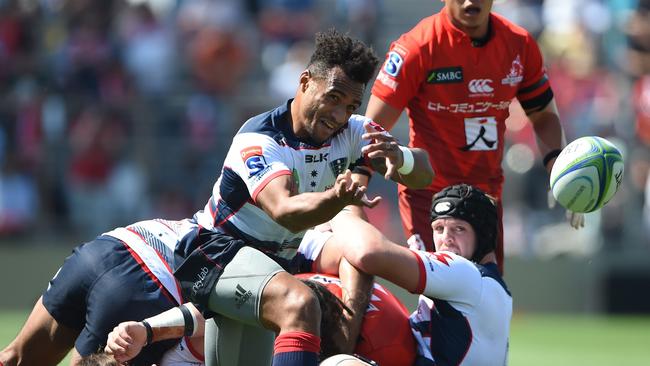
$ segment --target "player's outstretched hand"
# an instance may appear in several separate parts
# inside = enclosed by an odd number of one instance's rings
[[[139,322],[130,321],[121,323],[113,329],[113,331],[109,333],[105,352],[112,355],[118,362],[123,363],[137,356],[145,345],[147,337],[146,330],[143,324]]]
[[[583,213],[579,213],[571,211],[567,209],[566,212],[566,217],[570,225],[575,229],[579,229],[584,227],[585,223],[585,217]],[[549,190],[547,198],[548,202],[548,207],[551,209],[555,208],[556,202],[551,190]]]
[[[371,143],[362,148],[362,152],[371,159],[384,158],[385,160],[386,171],[384,175],[386,179],[391,179],[397,174],[397,170],[401,167],[404,161],[403,152],[399,149],[399,145],[396,138],[391,135],[386,131],[378,131],[369,124],[366,124],[365,127],[367,132],[362,135],[362,138],[371,140]]]
[[[370,200],[366,195],[366,191],[367,187],[361,185],[356,181],[353,180],[351,171],[349,169],[337,176],[333,189],[337,198],[346,204],[363,205],[370,208],[375,207],[380,201],[382,197],[376,197]]]

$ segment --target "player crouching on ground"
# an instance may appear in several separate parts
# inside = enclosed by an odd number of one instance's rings
[[[324,245],[317,261],[321,266],[330,267],[343,257],[362,272],[382,277],[414,293],[421,294],[417,311],[412,314],[410,322],[418,344],[418,365],[452,364],[457,365],[504,365],[507,358],[509,330],[512,312],[512,298],[498,270],[494,250],[496,244],[497,224],[496,206],[486,194],[472,186],[461,184],[447,187],[434,196],[431,211],[431,223],[436,253],[411,250],[390,241],[370,224],[351,215],[342,214],[331,222],[333,235]]]

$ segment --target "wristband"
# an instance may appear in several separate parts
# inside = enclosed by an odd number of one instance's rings
[[[558,156],[559,156],[562,151],[562,149],[554,149],[546,154],[543,159],[543,163],[544,167],[546,167],[550,161]]]
[[[145,327],[146,331],[146,342],[145,346],[151,344],[153,340],[153,331],[151,325],[145,320],[144,320],[140,323]]]
[[[190,336],[194,335],[195,326],[194,322],[194,318],[192,314],[188,308],[184,304],[179,307],[183,315],[184,323],[184,336]]]
[[[408,175],[409,174],[413,171],[414,165],[414,157],[410,149],[406,147],[400,146],[399,145],[399,149],[402,151],[403,155],[403,163],[401,167],[397,170],[400,174],[404,175]]]

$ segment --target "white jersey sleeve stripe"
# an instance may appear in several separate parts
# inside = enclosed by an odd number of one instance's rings
[[[256,199],[258,194],[274,179],[280,176],[287,175],[292,175],[291,171],[287,170],[279,170],[281,171],[277,171],[270,175],[264,178],[262,182],[258,184],[251,196],[252,200],[256,203]]]

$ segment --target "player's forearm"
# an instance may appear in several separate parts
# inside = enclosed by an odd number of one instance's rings
[[[398,173],[399,184],[400,183],[410,188],[419,189],[428,187],[432,182],[435,174],[429,160],[428,153],[424,150],[417,148],[410,148],[414,161],[412,171],[407,174]]]
[[[171,309],[147,319],[140,323],[148,334],[148,343],[156,342],[164,340],[180,338],[184,336],[191,336],[197,334],[202,334],[204,330],[204,320],[197,309],[193,305],[188,303],[176,308]],[[151,328],[148,331],[147,326]]]
[[[283,202],[281,211],[275,218],[278,223],[293,232],[299,232],[328,221],[331,219],[347,205],[337,197],[331,189],[324,192],[309,192],[289,197]]]
[[[352,310],[352,314],[348,314],[346,317],[347,326],[343,333],[345,337],[342,352],[345,353],[353,353],[360,331],[364,316],[370,301],[370,297],[374,281],[373,276],[361,272],[350,264],[347,260],[342,259],[339,268],[339,277],[341,281],[342,291],[342,300],[346,306]]]
[[[543,110],[529,114],[528,116],[532,123],[536,137],[539,150],[542,157],[547,157],[549,153],[556,155],[566,144],[566,140],[563,129],[560,122],[559,114],[553,100]],[[549,172],[555,159],[549,156],[546,162],[546,167]]]

